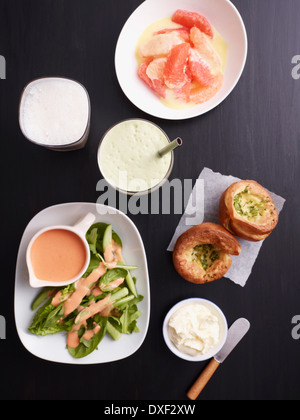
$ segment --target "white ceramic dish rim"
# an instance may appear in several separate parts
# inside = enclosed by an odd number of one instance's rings
[[[246,28],[242,18],[236,6],[229,0],[165,0],[163,6],[160,2],[161,7],[157,7],[158,0],[146,0],[137,8],[133,12],[124,25],[118,39],[115,54],[115,68],[118,81],[121,88],[126,97],[138,108],[144,112],[154,117],[170,120],[184,120],[200,116],[212,110],[225,100],[229,94],[233,91],[243,73],[247,58],[248,50],[248,41]],[[225,90],[225,83],[216,96],[206,103],[182,110],[174,110],[166,107],[158,100],[142,81],[136,81],[132,75],[130,81],[127,76],[132,72],[126,73],[124,69],[130,65],[130,61],[135,60],[134,55],[131,49],[135,47],[130,47],[128,57],[125,64],[122,60],[122,50],[132,44],[131,43],[130,35],[132,27],[136,33],[140,34],[144,31],[137,26],[139,23],[136,18],[149,15],[149,10],[158,10],[158,14],[163,8],[168,6],[168,2],[173,6],[172,10],[178,8],[182,8],[192,10],[201,10],[201,1],[207,7],[214,2],[222,4],[224,8],[229,8],[233,18],[237,20],[240,42],[242,42],[243,57],[239,59],[235,78]],[[143,29],[155,21],[149,22],[145,16],[146,23]],[[139,92],[143,92],[143,95],[136,95],[137,88]],[[224,75],[229,73],[228,65]],[[165,17],[158,15],[158,19]],[[145,100],[140,99],[145,96]],[[191,4],[195,5],[192,8]]]
[[[20,244],[17,259],[15,278],[14,311],[16,327],[19,338],[24,347],[34,356],[47,361],[65,364],[78,365],[89,365],[113,362],[119,360],[126,358],[134,354],[142,345],[146,337],[148,331],[150,318],[150,285],[147,260],[146,254],[141,236],[137,228],[127,215],[120,211],[111,207],[100,204],[81,202],[71,202],[69,203],[57,204],[44,209],[35,215],[28,224],[25,229]],[[108,223],[100,218],[108,214],[110,218],[115,215],[121,218],[124,223],[130,226],[135,234],[139,246],[139,250],[143,256],[143,261],[140,267],[143,272],[144,278],[144,296],[144,300],[139,303],[139,309],[143,311],[140,320],[143,316],[143,328],[135,337],[135,343],[130,350],[122,349],[122,341],[126,348],[126,342],[134,336],[123,335],[119,342],[112,342],[119,347],[119,356],[112,356],[108,355],[104,358],[98,357],[97,350],[85,358],[77,359],[71,357],[64,345],[58,349],[55,348],[54,357],[47,356],[41,351],[36,349],[34,345],[35,340],[43,340],[43,346],[51,346],[52,338],[58,336],[61,341],[66,339],[62,333],[55,336],[39,337],[35,336],[29,333],[26,327],[22,328],[22,319],[24,312],[17,306],[21,299],[21,290],[32,291],[31,300],[37,295],[37,289],[31,288],[29,282],[25,285],[19,277],[20,271],[23,276],[28,276],[25,258],[26,250],[31,237],[29,230],[36,221],[47,212],[59,210],[63,207],[68,210],[68,206],[75,207],[73,206],[82,208],[82,215],[92,211],[96,212],[97,216],[95,223],[100,222]],[[27,302],[31,321],[34,314],[30,307],[31,302]],[[109,336],[104,338],[98,349],[104,349],[102,345],[106,339],[110,340]],[[24,271],[26,266],[26,274]]]
[[[178,357],[184,360],[192,362],[198,362],[205,361],[212,358],[221,350],[225,343],[228,335],[228,324],[225,316],[223,312],[216,304],[209,300],[201,298],[189,298],[181,301],[176,304],[170,309],[165,318],[163,324],[163,336],[166,344],[170,351]],[[172,342],[169,336],[168,331],[168,324],[171,317],[179,308],[188,304],[193,303],[202,304],[212,310],[213,314],[217,316],[220,322],[221,328],[221,332],[222,336],[218,345],[213,348],[206,354],[197,356],[193,356],[180,352]]]

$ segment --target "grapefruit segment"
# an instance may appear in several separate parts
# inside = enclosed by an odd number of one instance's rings
[[[190,40],[190,29],[186,27],[180,27],[176,28],[166,28],[158,31],[153,34],[156,35],[157,35],[169,33],[174,33],[183,38],[184,42],[189,42]]]
[[[149,78],[153,81],[154,80],[160,80],[163,84],[164,82],[164,71],[167,60],[167,58],[157,58],[150,62],[148,66],[147,65],[146,73]]]
[[[172,33],[167,33],[155,35],[153,38],[141,45],[140,49],[140,53],[143,58],[148,58],[166,56],[171,51],[174,46],[184,43],[184,39],[175,32],[170,32]]]
[[[212,85],[214,81],[214,77],[211,72],[211,70],[209,66],[206,61],[202,58],[198,51],[192,48],[191,47],[189,58],[189,68],[195,81],[199,83],[202,86],[210,86]]]
[[[203,58],[213,66],[219,68],[217,69],[221,69],[222,65],[221,59],[210,44],[207,36],[196,27],[192,27],[190,30],[190,40],[195,49],[200,53]]]
[[[219,73],[215,78],[214,82],[211,86],[207,87],[203,87],[203,86],[192,88],[190,92],[190,101],[196,104],[201,104],[208,101],[209,100],[215,96],[222,86],[224,77],[222,73]]]
[[[151,63],[152,62],[146,61],[141,64],[141,65],[138,71],[138,75],[147,85],[149,87],[159,96],[163,98],[166,98],[166,86],[165,86],[163,81],[154,78],[152,79],[148,76],[147,71],[148,68]],[[150,70],[149,74],[151,75],[153,74]]]
[[[183,102],[187,102],[186,103],[190,102],[190,94],[192,82],[192,75],[190,71],[189,67],[186,67],[185,76],[185,83],[182,87],[175,89],[174,90],[174,94],[175,98]]]
[[[207,19],[203,16],[195,12],[192,12],[184,10],[179,9],[173,14],[172,19],[172,21],[181,25],[187,27],[191,28],[195,26],[211,38],[214,36],[213,29],[211,25]]]
[[[166,86],[172,89],[181,87],[185,84],[186,80],[186,74],[185,72],[189,56],[190,47],[190,43],[184,43],[174,47],[171,51],[167,59],[164,71],[164,77]]]

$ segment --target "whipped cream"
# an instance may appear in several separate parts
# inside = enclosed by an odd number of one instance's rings
[[[180,352],[194,356],[203,355],[207,353],[215,346],[219,343],[220,335],[220,325],[218,317],[213,314],[210,309],[202,304],[192,303],[179,308],[171,317],[168,324],[170,339]]]

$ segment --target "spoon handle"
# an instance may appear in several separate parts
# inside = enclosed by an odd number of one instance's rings
[[[211,378],[217,369],[220,365],[214,358],[210,362],[192,386],[188,392],[187,395],[189,399],[194,400],[197,398]]]

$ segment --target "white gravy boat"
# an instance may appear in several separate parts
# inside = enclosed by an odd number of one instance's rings
[[[65,286],[79,280],[86,271],[89,265],[90,261],[90,252],[89,245],[87,241],[85,236],[87,231],[94,222],[96,217],[93,213],[89,213],[79,220],[76,224],[72,226],[62,225],[51,226],[44,228],[36,233],[31,240],[27,248],[26,257],[26,261],[29,273],[29,282],[31,287],[36,288],[52,286],[55,287]],[[66,281],[60,282],[55,282],[47,281],[37,278],[34,272],[31,259],[31,253],[32,245],[40,235],[51,230],[66,230],[71,232],[77,235],[81,240],[84,245],[86,253],[86,257],[84,266],[80,272],[76,276]]]

